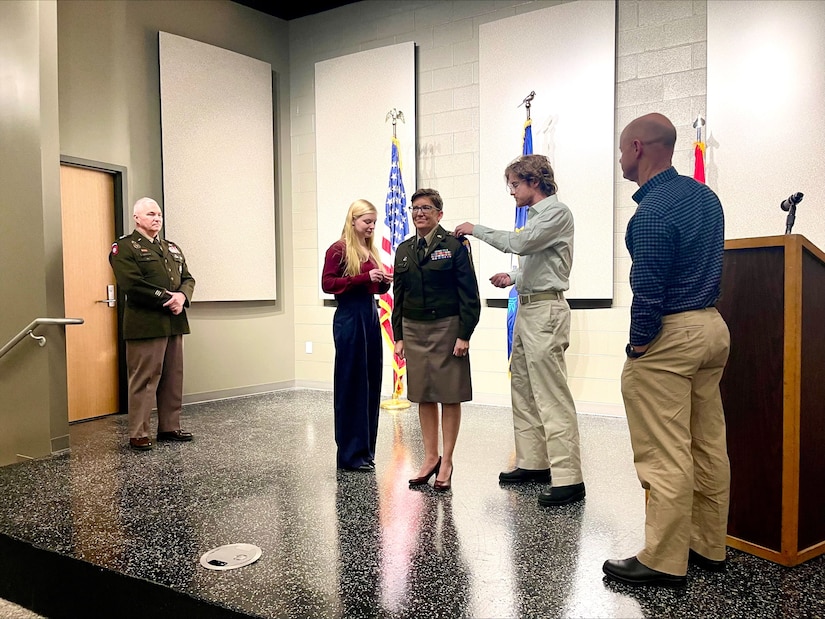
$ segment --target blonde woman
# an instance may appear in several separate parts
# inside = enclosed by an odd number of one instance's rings
[[[374,239],[375,227],[378,215],[376,207],[366,200],[356,200],[349,208],[340,239],[331,245],[326,253],[322,277],[322,289],[327,293],[336,295],[337,307],[333,322],[333,332],[336,353],[334,371],[334,413],[338,468],[347,470],[374,471],[374,459],[377,434],[382,368],[383,345],[374,295],[388,292],[393,276],[384,270]]]

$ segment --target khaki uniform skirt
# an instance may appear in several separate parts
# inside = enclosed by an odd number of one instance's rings
[[[459,329],[459,316],[452,316],[432,321],[417,321],[403,318],[404,350],[406,359],[408,399],[415,403],[428,402],[453,404],[472,400],[472,388],[469,355],[462,357],[453,356],[453,352]]]

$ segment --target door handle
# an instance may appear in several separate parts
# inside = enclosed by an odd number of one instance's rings
[[[116,303],[115,290],[115,285],[107,285],[107,298],[103,300],[98,300],[94,303],[106,303],[110,308],[115,307]]]

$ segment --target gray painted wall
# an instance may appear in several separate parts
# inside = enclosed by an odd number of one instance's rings
[[[3,308],[0,314],[0,337],[2,346],[35,318],[63,316],[61,227],[59,189],[59,151],[57,93],[56,5],[54,1],[38,2],[14,1],[0,3],[0,56],[4,64],[4,83],[0,93],[0,188],[3,224],[0,228],[0,293]],[[8,464],[22,458],[37,457],[68,447],[68,427],[66,403],[65,341],[61,327],[42,327],[37,331],[47,337],[48,345],[43,349],[27,338],[0,360],[0,464]]]

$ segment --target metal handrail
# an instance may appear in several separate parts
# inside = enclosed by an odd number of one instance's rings
[[[38,341],[39,346],[42,347],[46,345],[46,337],[33,334],[34,329],[41,325],[64,325],[83,324],[85,319],[77,318],[36,318],[5,345],[0,351],[0,359],[17,344],[28,336]]]

